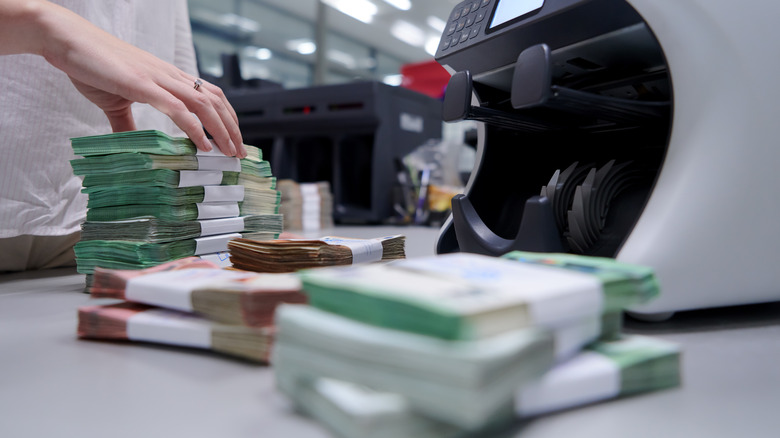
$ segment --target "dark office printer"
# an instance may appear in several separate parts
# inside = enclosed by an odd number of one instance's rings
[[[780,87],[774,77],[779,67],[780,40],[774,36],[780,9],[776,2],[763,1],[747,6],[724,0],[680,0],[672,2],[647,0],[470,0],[459,3],[451,13],[435,58],[452,73],[444,101],[444,121],[480,120],[477,162],[464,193],[453,198],[453,212],[442,228],[436,247],[438,253],[461,251],[499,255],[511,250],[558,251],[609,257],[654,267],[663,287],[662,297],[631,312],[642,319],[664,319],[681,310],[780,300],[780,273],[774,265],[780,253],[780,236],[776,219],[780,213],[780,178],[777,122],[770,116],[780,98]]]

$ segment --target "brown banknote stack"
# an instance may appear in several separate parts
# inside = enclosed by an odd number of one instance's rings
[[[304,269],[328,266],[347,265],[370,262],[392,260],[405,258],[405,235],[395,235],[372,239],[356,239],[336,237],[323,237],[319,239],[282,239],[263,241],[241,238],[230,241],[228,247],[231,262],[235,268],[250,271],[270,273],[289,273]]]
[[[88,306],[78,308],[78,337],[88,339],[121,340],[167,344],[183,347],[206,349],[255,362],[268,363],[275,330],[274,326],[264,327],[253,327],[219,324],[194,314],[129,302],[122,302],[117,304]]]
[[[281,303],[303,303],[307,301],[298,278],[290,274],[264,274],[221,269],[195,256],[143,270],[117,270],[97,268],[91,285],[87,290],[96,298],[114,298],[124,300],[123,303],[100,306],[90,306],[79,309],[79,338],[123,339],[209,349],[254,361],[267,362],[274,332],[273,320],[276,307]]]

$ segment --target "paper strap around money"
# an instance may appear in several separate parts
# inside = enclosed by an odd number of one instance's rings
[[[244,200],[244,195],[245,193],[244,186],[240,185],[214,185],[210,186],[204,186],[204,196],[202,202],[206,203],[221,202],[239,202]]]
[[[178,188],[179,187],[188,187],[214,185],[220,185],[224,176],[221,171],[209,171],[203,170],[193,171],[181,170]]]
[[[568,408],[592,402],[610,399],[620,395],[621,375],[620,367],[615,363],[602,355],[592,352],[584,351],[571,359],[557,366],[539,380],[521,389],[516,396],[516,410],[521,417],[536,415]]]
[[[236,217],[240,215],[240,209],[237,202],[228,202],[226,203],[200,203],[196,204],[198,209],[198,215],[197,219],[208,219],[232,217]]]
[[[235,233],[243,231],[245,227],[244,217],[229,217],[227,218],[223,218],[203,220],[199,221],[201,228],[201,236],[209,236],[228,233]]]
[[[238,233],[230,233],[228,234],[224,234],[195,238],[196,246],[194,255],[198,255],[227,251],[227,245],[230,240],[243,237]]]
[[[378,261],[382,260],[383,250],[381,241],[373,239],[360,240],[356,239],[347,239],[335,237],[324,237],[319,239],[330,245],[346,246],[352,251],[352,264]]]
[[[231,267],[232,265],[231,260],[230,262],[229,252],[225,251],[209,254],[203,254],[198,256],[202,259],[211,262],[218,266],[220,268]]]
[[[216,269],[186,269],[177,271],[167,271],[135,277],[127,281],[125,292],[126,300],[184,311],[193,311],[191,297],[192,291],[209,283],[222,280],[238,279],[255,276],[256,273],[241,272]]]
[[[163,309],[150,309],[136,314],[130,317],[127,322],[127,335],[130,340],[139,341],[156,342],[190,347],[211,348],[211,331],[208,323],[194,316]]]
[[[241,164],[239,159],[234,157],[216,156],[201,156],[199,153],[196,157],[198,164],[198,170],[209,170],[226,171],[241,172]]]

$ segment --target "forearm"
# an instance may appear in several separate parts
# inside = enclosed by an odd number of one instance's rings
[[[45,55],[46,47],[57,42],[56,38],[61,39],[63,34],[68,32],[67,28],[74,25],[85,26],[91,26],[91,24],[76,14],[60,6],[44,0],[0,0],[0,55],[28,53],[32,54]]]

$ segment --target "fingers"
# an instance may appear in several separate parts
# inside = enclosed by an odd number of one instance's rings
[[[113,132],[119,132],[134,131],[136,127],[132,112],[129,106],[119,110],[104,110],[105,113],[110,123]]]
[[[211,135],[218,148],[226,155],[244,158],[246,153],[238,124],[238,120],[235,112],[220,88],[201,79],[196,89],[196,79],[180,71],[179,75],[174,75],[160,84],[183,102],[189,111],[195,114],[206,129]]]
[[[232,143],[236,150],[236,155],[241,158],[246,157],[246,150],[243,143],[243,139],[239,128],[237,115],[220,88],[204,81],[203,85],[197,90],[209,96],[212,105],[215,109],[227,132]]]

